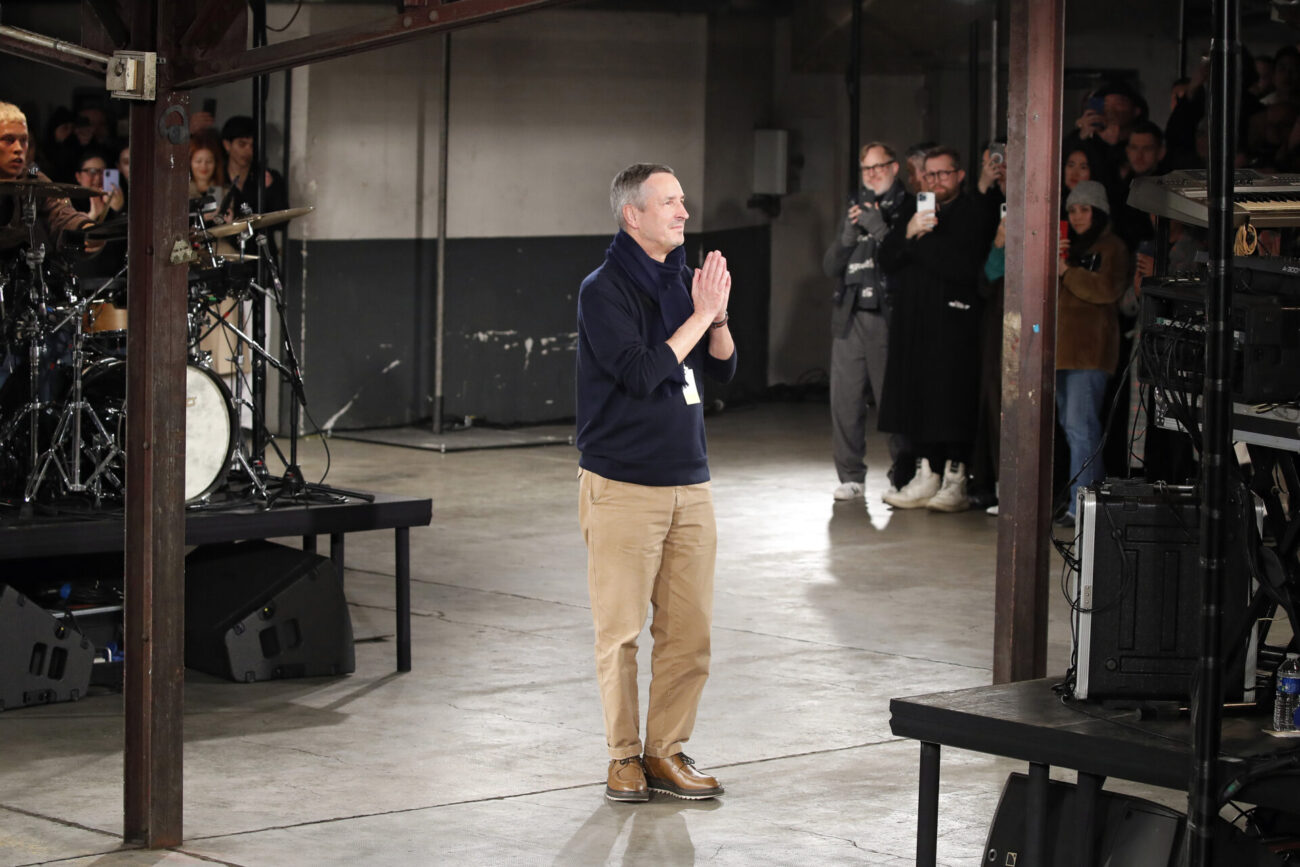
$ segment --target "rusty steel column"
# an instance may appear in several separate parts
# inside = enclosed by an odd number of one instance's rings
[[[1012,0],[1010,12],[1008,151],[1008,207],[1002,369],[1002,410],[996,603],[994,619],[994,683],[1043,677],[1046,669],[1047,605],[1050,594],[1048,543],[1051,507],[1055,337],[1063,53],[1064,0]]]
[[[134,170],[129,221],[125,576],[125,686],[124,837],[157,849],[182,842],[184,556],[185,342],[187,264],[173,264],[170,257],[177,244],[188,249],[187,196],[188,140],[188,94],[171,91],[168,59],[173,55],[169,34],[175,31],[171,18],[175,5],[167,0],[135,0],[131,15],[132,48],[159,51],[157,101],[134,103],[130,109],[130,140]]]

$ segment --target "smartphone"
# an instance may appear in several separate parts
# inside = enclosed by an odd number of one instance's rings
[[[1104,97],[1091,97],[1086,104],[1086,110],[1100,115],[1104,114],[1105,101]],[[1104,119],[1099,118],[1092,121],[1091,125],[1096,129],[1102,129],[1105,125]]]
[[[1003,202],[1000,206],[1000,215],[1001,219],[1005,219],[1007,215],[1007,203]]]
[[[105,169],[103,173],[102,188],[107,192],[116,189],[120,189],[120,172],[116,169]]]
[[[990,161],[994,164],[1002,164],[1005,160],[1005,143],[999,142],[993,142],[989,147]]]
[[[935,197],[933,192],[919,192],[917,195],[917,208],[918,212],[928,211],[933,212],[935,209]]]

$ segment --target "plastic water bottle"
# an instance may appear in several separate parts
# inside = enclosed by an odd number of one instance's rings
[[[1297,727],[1295,718],[1297,707],[1300,707],[1300,654],[1289,652],[1277,671],[1273,727],[1275,731],[1295,731]]]

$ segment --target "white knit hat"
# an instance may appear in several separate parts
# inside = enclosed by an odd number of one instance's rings
[[[1071,192],[1067,201],[1067,209],[1077,204],[1088,205],[1109,215],[1109,206],[1107,194],[1104,186],[1099,182],[1092,180],[1087,180],[1079,182]]]

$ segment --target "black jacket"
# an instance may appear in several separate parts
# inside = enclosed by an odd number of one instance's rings
[[[843,338],[848,333],[854,311],[858,309],[880,309],[888,316],[888,291],[887,282],[876,261],[879,245],[896,222],[899,214],[910,206],[914,210],[916,201],[898,178],[882,196],[877,197],[870,189],[862,187],[855,202],[860,205],[878,203],[885,223],[885,231],[874,235],[859,227],[856,243],[845,246],[838,236],[824,254],[823,269],[827,276],[839,278],[832,309],[832,336]]]

